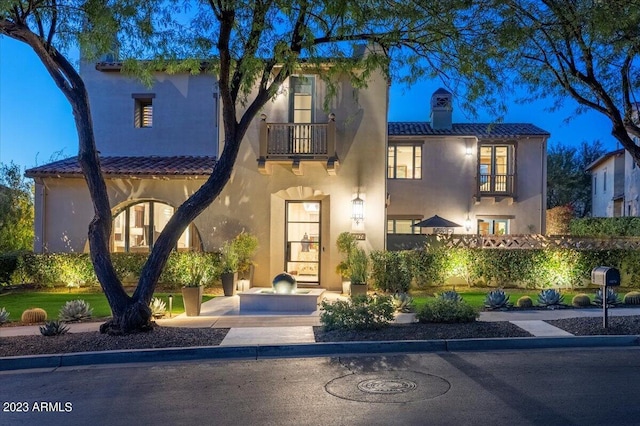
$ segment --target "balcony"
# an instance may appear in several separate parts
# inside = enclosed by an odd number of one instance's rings
[[[516,198],[516,174],[479,174],[477,197],[478,201],[482,197],[507,197],[512,199]]]
[[[270,165],[274,163],[290,163],[294,174],[302,175],[302,163],[312,161],[319,161],[326,162],[328,174],[334,175],[338,164],[336,152],[336,137],[335,114],[330,114],[328,123],[267,123],[264,113],[261,117],[260,130],[260,142],[258,164],[259,171],[264,174],[271,174]]]

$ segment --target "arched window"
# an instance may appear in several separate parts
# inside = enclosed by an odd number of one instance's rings
[[[175,211],[174,207],[167,204],[155,201],[144,201],[131,204],[116,214],[114,218],[111,239],[111,252],[149,252],[153,245]],[[195,226],[192,222],[185,230],[176,244],[176,251],[202,251],[202,242]]]

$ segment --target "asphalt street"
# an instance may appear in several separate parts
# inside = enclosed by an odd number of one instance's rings
[[[87,366],[0,372],[0,425],[137,425],[160,424],[248,425],[633,425],[640,423],[640,348],[596,348],[409,354],[396,355],[201,361]]]

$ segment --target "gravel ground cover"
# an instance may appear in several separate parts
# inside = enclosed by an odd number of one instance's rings
[[[221,343],[229,329],[157,327],[148,332],[121,336],[106,336],[97,332],[81,333],[71,333],[59,336],[21,336],[0,338],[0,357],[27,355],[114,350],[178,347],[215,346]],[[421,340],[475,338],[530,337],[529,333],[508,322],[478,322],[463,324],[395,324],[383,329],[374,331],[324,331],[322,327],[313,327],[316,341],[323,342],[402,340]],[[640,335],[640,316],[609,317],[609,328],[603,329],[601,317],[552,320],[546,322],[576,335]]]
[[[577,336],[590,335],[640,335],[640,316],[634,316],[608,317],[608,326],[605,330],[603,326],[603,319],[600,315],[599,317],[586,317],[555,320],[547,320],[546,322],[554,326],[562,329]]]

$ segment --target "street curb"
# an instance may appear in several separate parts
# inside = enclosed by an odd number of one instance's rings
[[[627,347],[640,346],[640,336],[622,336],[533,337],[482,339],[425,340],[407,341],[343,342],[330,342],[283,345],[213,346],[203,347],[142,349],[120,351],[108,351],[10,357],[0,358],[0,371],[31,369],[48,369],[92,365],[181,361],[228,359],[249,359],[284,358],[373,354],[504,350],[564,348]]]

